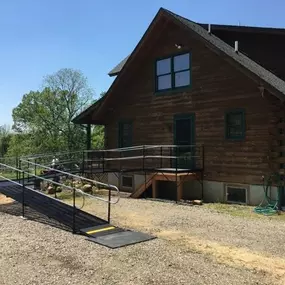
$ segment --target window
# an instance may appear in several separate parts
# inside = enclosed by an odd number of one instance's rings
[[[124,188],[131,188],[132,190],[133,186],[133,176],[122,175],[121,178],[121,187]]]
[[[120,148],[127,147],[131,146],[132,144],[132,123],[130,122],[120,122],[119,125],[119,132],[118,137],[119,135],[118,145]]]
[[[191,77],[190,70],[190,53],[187,53],[179,55],[159,60],[156,61],[156,91],[162,91],[169,90],[182,87],[190,86],[191,82],[190,77]]]
[[[234,111],[226,112],[225,117],[225,133],[226,139],[240,140],[245,138],[245,114],[244,110],[232,110]]]
[[[226,187],[226,196],[227,202],[232,203],[246,204],[247,202],[247,190],[249,190],[245,187],[228,185]]]

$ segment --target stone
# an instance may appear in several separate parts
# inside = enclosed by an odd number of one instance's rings
[[[92,193],[92,185],[88,184],[86,184],[82,186],[82,191],[86,193]]]
[[[196,205],[202,205],[203,204],[202,200],[193,200],[193,204]]]
[[[57,185],[56,190],[57,193],[62,192],[62,187],[58,186]]]
[[[55,190],[53,186],[48,186],[47,191],[48,194],[54,194],[55,192]]]
[[[92,192],[94,193],[98,192],[98,188],[95,186],[92,187]]]

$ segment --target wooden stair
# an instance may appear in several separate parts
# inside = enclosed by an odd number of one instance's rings
[[[139,198],[142,193],[151,186],[153,182],[153,177],[154,179],[155,175],[153,175],[146,178],[148,179],[146,184],[144,183],[143,183],[129,196],[132,198]]]

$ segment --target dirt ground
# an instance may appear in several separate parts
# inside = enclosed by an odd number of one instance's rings
[[[2,199],[0,205],[0,269],[0,284],[102,284],[196,284],[285,284],[285,244],[284,222],[268,217],[257,218],[237,217],[219,212],[206,206],[191,206],[147,200],[139,200],[122,198],[117,205],[112,206],[112,221],[114,225],[149,233],[158,237],[151,241],[114,250],[109,249],[87,241],[81,236],[75,236],[70,233],[42,222],[42,219],[28,220],[23,220],[14,213],[20,213],[20,205],[13,203],[4,204]],[[106,203],[87,199],[82,209],[106,218]],[[82,201],[78,201],[78,205],[82,205]]]
[[[10,198],[0,194],[0,204],[8,204],[13,202],[14,201]]]
[[[245,216],[239,217],[217,212],[207,205],[202,206],[180,205],[170,202],[165,202],[145,200],[121,199],[119,203],[113,207],[112,212],[113,221],[124,227],[139,230],[153,234],[158,237],[183,248],[209,256],[219,263],[261,272],[274,278],[274,282],[285,284],[285,226],[284,219],[277,220],[276,217],[270,217],[260,216],[256,214],[255,218]],[[105,210],[101,202],[102,208],[98,207],[99,202],[87,201],[84,209],[90,212],[104,215]],[[240,206],[242,211],[245,206]]]

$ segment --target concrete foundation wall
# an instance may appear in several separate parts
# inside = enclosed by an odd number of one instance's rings
[[[210,181],[206,181],[206,179],[203,183],[204,187],[204,201],[207,202],[218,202],[220,203],[225,202],[225,198],[224,183],[220,182]]]
[[[264,189],[262,185],[253,185],[233,183],[226,183],[222,182],[210,181],[205,180],[203,183],[203,197],[204,202],[211,202],[222,203],[227,202],[226,187],[228,185],[238,187],[243,187],[247,189],[247,205],[259,205],[263,201],[264,195]],[[186,200],[201,199],[202,195],[202,189],[201,184],[197,181],[188,181],[183,184],[183,194],[182,198]],[[119,187],[121,191],[132,192],[145,182],[145,176],[136,174],[132,175],[134,184],[132,189],[122,187],[120,184],[119,174],[109,173],[108,176],[108,183]],[[157,190],[158,198],[160,198],[176,200],[176,187],[175,182],[167,181],[158,181]],[[277,195],[278,191],[277,187],[273,187],[269,190],[269,194],[272,199],[277,199]],[[128,176],[131,174],[127,174]]]

